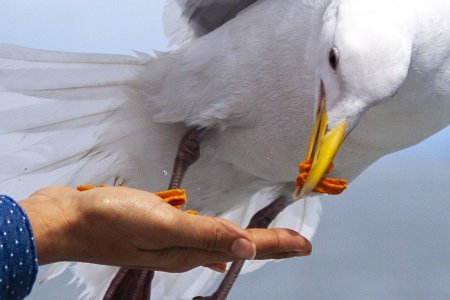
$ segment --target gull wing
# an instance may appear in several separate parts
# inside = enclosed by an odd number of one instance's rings
[[[230,20],[234,18],[243,10],[254,4],[258,0],[216,0],[212,1],[204,0],[167,0],[164,15],[164,24],[166,35],[174,47],[179,46],[195,38],[200,37],[210,32],[215,30]]]

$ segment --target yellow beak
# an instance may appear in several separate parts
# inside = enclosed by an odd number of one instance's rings
[[[297,188],[293,195],[296,200],[309,194],[315,188],[329,168],[344,139],[347,122],[344,120],[339,123],[335,128],[327,132],[327,126],[328,120],[326,108],[326,96],[323,82],[321,82],[320,91],[320,97],[313,125],[305,158],[305,160],[311,159],[311,168],[304,184],[301,188]]]

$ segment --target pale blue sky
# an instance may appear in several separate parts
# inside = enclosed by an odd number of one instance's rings
[[[340,198],[324,198],[324,217],[314,243],[313,257],[290,260],[265,267],[262,271],[242,277],[231,295],[231,299],[450,299],[450,222],[448,217],[450,210],[450,128],[447,129],[417,146],[384,158],[359,177]],[[0,0],[0,42],[12,43],[35,48],[63,51],[113,53],[130,53],[130,50],[148,51],[166,49],[167,43],[163,36],[161,17],[163,0],[34,0]],[[29,299],[75,299],[72,289],[65,288],[62,280],[37,288]],[[66,294],[61,298],[62,288]]]
[[[0,36],[1,42],[21,44],[29,47],[65,51],[113,53],[129,53],[130,49],[142,51],[163,50],[168,46],[163,34],[161,12],[164,5],[164,1],[129,0],[125,1],[113,0],[66,0],[62,1],[54,0],[39,0],[35,1],[19,0],[0,0]]]

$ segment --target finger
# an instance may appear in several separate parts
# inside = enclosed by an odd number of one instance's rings
[[[257,252],[256,259],[278,258],[289,252],[295,252],[304,255],[309,255],[312,250],[312,246],[310,242],[295,231],[287,229],[277,228],[273,228],[271,229],[248,229],[249,233],[251,234],[252,238],[256,245]]]
[[[256,259],[280,259],[292,257],[309,255],[312,250],[312,246],[310,242],[293,230],[278,228],[272,229],[249,229],[248,231],[256,245],[257,253]],[[234,256],[219,251],[206,251],[201,249],[189,248],[170,248],[156,251],[150,251],[152,255],[152,262],[157,261],[159,265],[156,267],[160,270],[170,272],[183,272],[201,265],[207,265],[227,262],[235,260]],[[157,256],[155,261],[155,255]]]
[[[180,228],[180,238],[177,242],[180,247],[193,248],[215,252],[223,252],[235,258],[250,259],[255,258],[256,250],[249,232],[224,219],[184,214],[181,220],[179,220]]]

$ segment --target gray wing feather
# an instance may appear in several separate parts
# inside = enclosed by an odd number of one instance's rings
[[[259,0],[171,0],[167,0],[164,15],[164,26],[166,34],[173,46],[177,47],[191,40],[202,36],[218,28],[230,20],[236,17],[240,12]]]
[[[195,36],[198,37],[208,33],[216,29],[231,19],[232,19],[241,11],[257,1],[258,0],[219,0],[215,1],[195,0],[187,0],[185,6],[184,14],[188,19],[195,32]]]

